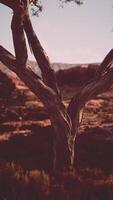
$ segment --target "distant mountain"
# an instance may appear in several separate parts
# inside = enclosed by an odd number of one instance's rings
[[[78,66],[76,64],[72,64],[62,63],[52,63],[52,66],[55,71],[67,69],[74,67]]]
[[[80,64],[82,63],[75,64],[63,63],[52,63],[52,66],[55,71],[64,70],[71,68],[78,67],[82,67],[87,68],[89,66],[96,66],[100,64],[101,63],[88,63],[82,64],[84,63]]]
[[[60,63],[52,63],[52,68],[56,71],[67,69],[78,66],[79,65],[74,64]],[[28,61],[28,65],[31,66],[32,69],[36,74],[41,75],[41,71],[40,71],[39,67],[36,66],[38,66],[36,62],[34,61]],[[80,64],[79,66],[81,66]]]
[[[64,70],[71,68],[78,67],[85,67],[85,68],[89,66],[95,66],[99,65],[99,63],[95,63],[83,64],[74,64],[60,63],[52,63],[52,66],[55,71]],[[32,67],[31,68],[36,74],[41,75],[41,72],[36,62],[34,61],[28,61],[28,66]],[[16,75],[11,71],[3,64],[0,62],[0,70],[2,70],[4,72],[9,74],[10,75],[14,75],[12,76]]]

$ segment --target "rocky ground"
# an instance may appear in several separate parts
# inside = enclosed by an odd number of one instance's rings
[[[22,166],[28,169],[34,168],[45,169],[49,170],[52,166],[52,132],[49,118],[48,114],[42,104],[32,92],[17,78],[13,78],[14,85],[16,85],[16,87],[12,93],[12,94],[7,97],[7,93],[1,100],[0,115],[0,158],[4,160],[4,159],[13,160],[21,162]],[[87,149],[90,142],[89,140],[92,140],[92,135],[89,137],[90,128],[94,128],[93,130],[97,135],[95,133],[95,141],[98,140],[98,132],[100,133],[102,128],[108,128],[112,131],[113,123],[113,109],[112,111],[113,103],[113,89],[103,94],[98,96],[94,99],[88,102],[84,111],[84,115],[80,129],[80,133],[83,132],[82,135],[86,133],[85,138],[80,136],[77,140],[76,150],[78,153],[77,161],[79,165],[83,165],[90,164],[95,166],[94,163],[94,159],[91,157],[98,154],[98,153],[95,154],[97,147],[98,142],[94,142],[94,135],[92,144],[97,145],[93,149],[88,151]],[[65,91],[63,92],[65,105],[69,103],[70,98],[79,87],[75,87],[75,85],[70,87],[65,85],[60,88]],[[105,142],[106,138],[105,135],[100,134],[101,139]],[[99,154],[102,153],[106,149],[104,145],[100,150]],[[83,157],[87,155],[91,156],[88,158],[86,163],[83,158]],[[78,142],[80,137],[80,141],[84,141],[85,145],[83,150],[83,142]],[[112,141],[112,135],[108,134]],[[80,148],[84,153],[81,154]],[[111,146],[111,154],[113,149]],[[113,167],[110,165],[110,169]],[[98,126],[99,128],[94,129]],[[99,163],[101,162],[99,158]],[[105,156],[104,154],[101,156]]]
[[[88,102],[84,111],[84,115],[80,129],[80,135],[76,138],[75,153],[76,151],[75,160],[75,165],[77,172],[64,173],[65,181],[56,188],[56,182],[54,190],[56,197],[50,199],[61,199],[74,200],[76,195],[77,200],[113,200],[113,194],[113,145],[113,91],[112,89],[105,93]],[[53,153],[52,144],[53,135],[48,114],[42,103],[37,98],[19,79],[13,77],[14,85],[11,86],[7,79],[0,84],[0,155],[0,162],[7,161],[18,163],[26,170],[43,169],[48,172],[52,167]],[[65,104],[69,104],[70,98],[80,87],[72,84],[70,88],[69,85],[60,85],[63,92],[64,100]],[[8,88],[12,88],[10,93]],[[68,197],[69,194],[72,197]]]

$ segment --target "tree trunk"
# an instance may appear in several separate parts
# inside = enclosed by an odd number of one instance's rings
[[[68,121],[66,118],[66,112],[64,107],[61,101],[59,101],[59,98],[53,90],[48,87],[39,79],[38,80],[38,76],[33,73],[31,69],[27,68],[23,68],[22,70],[18,69],[15,65],[15,61],[14,56],[7,51],[2,47],[0,45],[0,60],[11,70],[15,72],[18,76],[34,94],[41,100],[47,109],[50,116],[51,122],[53,128],[54,140],[54,153],[55,157],[53,163],[55,169],[61,169],[65,166],[70,166],[71,164],[70,155],[70,151],[68,147],[68,140],[70,133],[70,129]]]
[[[28,0],[15,1],[11,0],[0,0],[0,3],[2,3],[13,9],[14,13],[12,24],[12,30],[15,53],[16,57],[15,57],[0,45],[0,61],[4,63],[9,69],[15,72],[18,76],[28,87],[42,102],[46,108],[50,116],[51,124],[53,128],[53,132],[54,144],[53,148],[54,150],[54,168],[60,170],[66,167],[72,166],[74,162],[74,148],[75,140],[82,117],[82,112],[85,105],[89,100],[93,98],[97,95],[109,89],[113,83],[113,70],[112,66],[113,54],[113,50],[108,54],[100,66],[95,77],[96,78],[86,85],[83,86],[79,91],[72,99],[69,104],[68,108],[66,108],[61,98],[57,84],[55,73],[51,67],[49,60],[44,51],[32,27],[29,16],[28,12],[29,2]],[[34,55],[39,66],[41,70],[43,80],[30,69],[27,65],[27,50],[25,37],[25,33]]]

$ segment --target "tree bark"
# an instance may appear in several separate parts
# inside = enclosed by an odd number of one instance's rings
[[[27,37],[32,51],[35,57],[39,67],[41,69],[42,75],[42,76],[44,83],[50,87],[59,95],[59,93],[56,77],[55,73],[51,66],[51,64],[48,57],[45,52],[40,43],[40,42],[37,37],[33,29],[30,19],[28,15],[26,15],[24,23],[24,26]]]
[[[15,10],[16,7],[20,5],[20,0],[16,0],[16,2],[13,0],[0,0],[0,4],[1,3],[14,10]]]
[[[63,128],[68,126],[67,120],[66,117],[65,107],[62,102],[59,96],[59,93],[57,88],[57,84],[54,71],[51,68],[50,62],[49,62],[48,58],[44,52],[43,48],[42,48],[40,43],[35,34],[30,21],[27,10],[25,10],[27,5],[25,0],[24,8],[20,5],[13,4],[13,1],[10,2],[5,2],[5,5],[9,6],[9,3],[10,3],[10,8],[12,8],[14,12],[14,14],[11,27],[12,27],[13,39],[15,51],[16,58],[10,53],[2,47],[0,47],[0,60],[19,76],[20,78],[29,88],[43,103],[47,109],[49,113],[53,128],[54,132],[54,139],[55,165],[54,167],[60,169],[64,167],[64,165],[70,165],[70,154],[67,141],[67,129],[66,127],[64,132]],[[24,27],[29,41],[31,45],[34,55],[42,72],[43,76],[44,82],[37,76],[33,72],[31,69],[26,66],[27,56],[27,51],[25,38],[24,33]],[[2,3],[4,3],[3,0]]]
[[[73,128],[74,134],[77,134],[78,132],[78,128],[79,128],[82,117],[84,107],[87,102],[92,99],[99,94],[100,94],[107,91],[112,86],[113,82],[113,64],[112,66],[113,58],[113,48],[107,55],[97,70],[95,77],[91,82],[85,85],[79,90],[77,94],[75,94],[70,102],[69,106],[68,107],[68,113],[71,119]]]
[[[71,164],[70,157],[70,152],[68,146],[68,142],[67,138],[69,134],[69,126],[68,122],[66,118],[66,114],[64,109],[55,92],[50,88],[43,83],[42,80],[39,79],[37,75],[32,72],[30,68],[23,68],[22,70],[18,69],[15,65],[15,57],[2,47],[0,45],[0,61],[4,63],[9,69],[15,72],[18,76],[28,87],[42,102],[45,106],[50,116],[50,117],[52,124],[54,135],[54,147],[55,157],[54,161],[55,166],[54,167],[58,169],[62,169],[64,166],[68,166]],[[9,56],[10,54],[10,58]]]
[[[24,11],[22,7],[18,7],[18,11],[16,8],[16,13],[15,11],[12,19],[12,21],[11,25],[13,36],[13,42],[15,50],[16,60],[16,65],[18,69],[23,70],[20,68],[24,68],[26,65],[27,59],[28,57],[27,52],[27,48],[25,39],[23,26],[25,14],[24,15]]]
[[[0,61],[4,63],[8,68],[16,73],[19,77],[28,87],[42,102],[46,108],[50,116],[51,124],[53,128],[54,137],[54,165],[55,169],[60,169],[60,170],[64,167],[68,167],[73,164],[74,160],[74,147],[76,135],[78,134],[78,130],[81,121],[83,108],[88,101],[93,98],[97,95],[108,90],[113,83],[113,70],[112,66],[113,54],[113,50],[108,54],[102,63],[97,71],[95,79],[91,82],[81,88],[77,94],[73,97],[67,109],[66,108],[59,94],[59,90],[57,84],[55,73],[51,67],[50,62],[43,49],[33,29],[29,16],[28,12],[29,0],[17,0],[16,2],[12,0],[0,0],[0,2],[9,7],[13,9],[14,13],[12,24],[13,44],[14,42],[15,53],[16,57],[15,57],[0,45]],[[25,38],[25,33],[34,55],[42,73],[43,81],[27,66],[27,50]]]

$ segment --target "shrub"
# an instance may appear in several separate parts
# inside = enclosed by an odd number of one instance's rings
[[[0,165],[0,200],[75,200],[75,199],[79,200],[94,199],[99,200],[104,198],[105,199],[109,200],[113,199],[113,175],[104,175],[104,174],[101,170],[95,169],[85,168],[87,169],[82,169],[78,172],[75,170],[66,170],[61,173],[54,174],[54,176],[50,178],[45,172],[37,170],[24,171],[21,167],[22,166],[16,165],[13,161],[12,163],[4,162]]]
[[[12,161],[11,165],[10,163],[2,163],[0,166],[0,199],[13,200],[37,200],[37,199],[41,200],[45,200],[48,198],[49,190],[49,185],[50,183],[49,176],[43,172],[37,170],[25,172],[19,165],[15,165]]]

